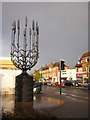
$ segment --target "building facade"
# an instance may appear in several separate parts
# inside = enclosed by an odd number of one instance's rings
[[[18,70],[13,64],[10,59],[11,58],[0,58],[0,90],[1,94],[14,94],[15,92],[15,77],[21,73],[21,70]]]
[[[60,70],[59,69],[59,62],[53,63],[52,61],[48,66],[46,63],[45,67],[40,66],[42,67],[39,69],[40,75],[41,73],[41,78],[44,79],[51,81],[53,84],[58,81],[59,78],[57,77],[59,77],[58,74]]]
[[[69,68],[67,69],[62,71],[61,73],[61,77],[63,81],[66,80],[76,80],[76,69]]]
[[[47,63],[43,68],[41,65],[41,69],[40,67],[39,71],[41,75],[41,80],[44,80],[42,81],[47,80],[52,82],[52,84],[54,84],[59,81],[60,81],[60,73],[59,62],[54,62],[56,63],[51,62],[48,66]],[[69,80],[76,80],[76,69],[73,69],[65,65],[65,69],[63,70],[61,70],[61,79],[62,81]]]
[[[89,80],[90,72],[90,52],[87,52],[83,54],[78,62],[75,67],[76,69],[76,74],[77,80],[82,80],[84,82]]]

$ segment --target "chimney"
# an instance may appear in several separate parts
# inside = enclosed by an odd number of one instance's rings
[[[43,68],[41,64],[40,70],[43,70],[41,69]]]
[[[50,66],[53,67],[53,62],[51,60]]]
[[[45,67],[47,67],[47,64],[45,64]]]
[[[51,65],[53,65],[53,62],[51,60]]]

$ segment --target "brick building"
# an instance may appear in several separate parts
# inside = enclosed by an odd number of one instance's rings
[[[41,68],[40,67],[39,71],[41,75],[41,79],[44,80],[44,79],[47,80],[51,81],[54,85],[56,81],[57,83],[60,79],[60,73],[59,66],[59,62],[54,62],[56,63],[51,62],[48,66],[47,64],[43,67],[42,65]],[[69,73],[71,73],[68,71],[72,71],[72,68],[69,67],[65,65],[65,70],[62,70],[61,74],[61,78],[62,80],[66,80],[69,79],[70,75]],[[36,69],[34,72],[34,76],[35,74]],[[68,73],[68,74],[67,75],[67,73]]]
[[[84,81],[88,81],[89,80],[90,66],[90,52],[87,52],[83,54],[78,62],[75,67],[76,69],[76,74],[77,80],[82,80],[84,83]]]
[[[42,67],[42,65],[39,71],[43,79],[49,80],[52,81],[53,84],[58,81],[59,77],[58,79],[59,66],[59,62],[53,63],[52,61],[48,66],[46,63],[45,67]]]

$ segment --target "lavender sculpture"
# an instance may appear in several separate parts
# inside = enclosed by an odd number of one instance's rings
[[[28,28],[27,23],[27,16],[25,19],[25,25],[23,37],[23,48],[21,48],[20,43],[20,22],[18,19],[17,26],[17,30],[16,27],[16,22],[14,21],[12,25],[12,32],[11,47],[11,60],[15,66],[23,71],[31,70],[32,67],[35,66],[36,62],[37,63],[39,57],[38,48],[39,31],[39,27],[37,22],[36,21],[36,25],[33,19],[32,26],[33,27]],[[29,40],[27,40],[28,35],[27,32],[29,28]],[[17,41],[15,41],[15,40],[17,36]]]
[[[17,26],[17,30],[16,27],[16,22],[14,21],[12,25],[12,31],[11,48],[11,60],[16,67],[22,70],[22,73],[20,75],[16,76],[15,89],[15,91],[16,101],[20,102],[24,102],[33,101],[33,76],[31,76],[25,71],[30,70],[31,70],[32,67],[35,66],[38,60],[39,56],[38,47],[39,31],[39,27],[37,22],[35,23],[33,19],[32,25],[33,26],[28,28],[27,23],[27,16],[25,19],[25,24],[23,38],[23,46],[20,45],[20,40],[21,36],[20,31],[20,22],[18,19]],[[17,40],[15,40],[16,38],[17,36]],[[27,39],[28,38],[30,39]]]

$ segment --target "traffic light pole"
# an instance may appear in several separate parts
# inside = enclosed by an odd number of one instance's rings
[[[59,65],[60,69],[60,96],[61,94],[61,60],[60,63],[60,67]]]
[[[61,87],[62,89],[61,82],[61,71],[65,69],[64,66],[65,68],[65,61],[64,60],[60,60],[59,66],[60,72],[60,96],[61,94]]]
[[[60,96],[61,94],[61,68],[60,70]]]

